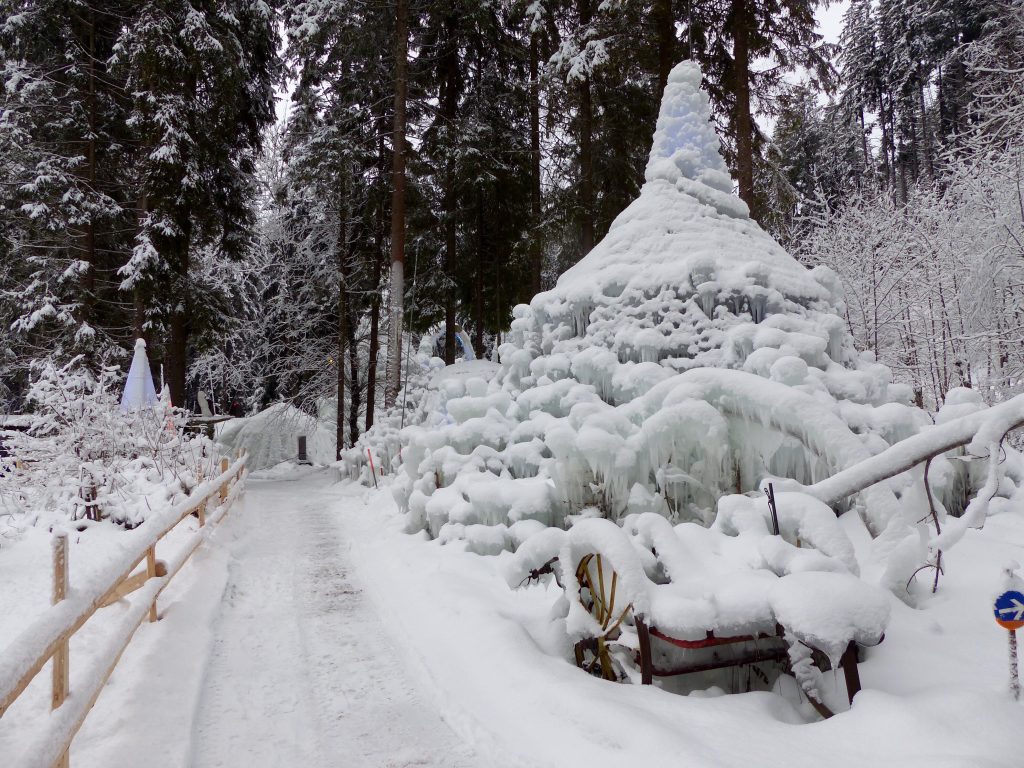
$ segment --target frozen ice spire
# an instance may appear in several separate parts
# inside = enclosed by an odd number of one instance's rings
[[[121,402],[121,410],[128,411],[151,407],[156,404],[157,398],[148,360],[146,353],[146,342],[142,339],[137,339],[133,358],[127,378]]]
[[[664,93],[645,176],[647,182],[663,180],[676,185],[682,190],[734,217],[746,217],[748,213],[740,201],[732,199],[725,202],[718,193],[723,193],[731,198],[733,187],[728,168],[720,154],[720,143],[712,123],[708,96],[701,88],[701,72],[698,64],[685,60],[674,67],[669,76]],[[709,188],[715,192],[704,191],[699,185]]]
[[[752,352],[758,324],[770,315],[815,313],[829,318],[814,322],[812,331],[835,330],[822,336],[823,349],[844,339],[832,286],[836,282],[821,270],[813,272],[802,266],[750,217],[748,207],[735,193],[712,121],[708,96],[701,89],[701,71],[694,63],[682,62],[672,70],[667,81],[641,194],[614,219],[606,235],[589,253],[559,277],[555,287],[530,301],[535,314],[554,326],[561,323],[575,337],[608,347],[624,362],[658,362],[685,367],[741,365]],[[680,300],[683,318],[656,300],[668,290]],[[768,344],[763,333],[756,346]]]

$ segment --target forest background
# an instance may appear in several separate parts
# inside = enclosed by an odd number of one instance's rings
[[[454,361],[464,328],[477,356],[492,356],[516,304],[527,301],[588,252],[639,191],[662,90],[672,65],[687,57],[701,64],[727,162],[752,215],[803,263],[829,265],[845,284],[847,322],[860,348],[887,364],[924,407],[936,408],[954,386],[976,387],[990,403],[1020,391],[1024,368],[1024,0],[848,0],[837,45],[816,30],[816,0],[363,0],[0,0],[0,412],[20,412],[40,364],[73,365],[95,373],[127,363],[134,337],[143,337],[176,405],[192,406],[200,389],[222,410],[252,411],[283,400],[336,421],[339,447],[352,444],[399,392],[407,335],[436,334],[436,355]],[[276,110],[275,95],[286,91],[288,105]]]

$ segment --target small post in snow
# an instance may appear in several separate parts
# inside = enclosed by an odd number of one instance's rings
[[[228,480],[226,477],[221,485],[219,490],[220,504],[223,505],[226,501],[228,494]],[[221,474],[227,473],[229,466],[229,460],[226,456],[221,459],[220,468]]]
[[[204,495],[197,508],[197,515],[200,527],[205,527],[206,499]],[[197,486],[202,485],[203,481],[203,475],[204,475],[202,467],[200,467],[197,476]]]
[[[60,642],[52,658],[52,685],[51,710],[58,709],[65,701],[69,692],[69,640],[65,636]],[[56,605],[66,599],[68,590],[67,532],[56,532],[52,541],[53,573],[52,605]],[[57,765],[67,765],[66,754]]]
[[[1019,700],[1020,696],[1020,685],[1018,673],[1018,660],[1016,634],[1015,630],[1009,630],[1009,653],[1010,675],[1010,688],[1015,700]]]
[[[767,489],[765,492],[768,499],[768,504],[772,519],[773,531],[772,530],[773,535],[779,535],[780,531],[773,485],[772,483],[768,483]]]
[[[62,706],[69,694],[69,637],[65,635],[59,643],[52,657],[52,679],[51,710],[55,710]],[[53,565],[53,581],[52,604],[55,605],[66,599],[68,591],[68,571],[67,532],[61,531],[56,533],[52,543]],[[65,751],[55,763],[53,768],[69,768],[69,752]]]
[[[996,598],[994,605],[994,614],[996,622],[1003,628],[1008,630],[1009,640],[1010,689],[1016,701],[1020,699],[1020,684],[1018,672],[1018,659],[1016,630],[1024,625],[1024,593],[1014,590],[1008,590]]]
[[[373,461],[371,452],[369,446],[367,449],[367,453],[371,470],[371,476],[373,477],[375,489],[378,489],[378,484],[376,478],[376,472]]]
[[[146,567],[147,579],[155,578],[158,574],[158,568],[154,544],[147,549],[146,554]],[[158,619],[158,613],[155,597],[149,608],[148,618],[149,622],[156,622]]]

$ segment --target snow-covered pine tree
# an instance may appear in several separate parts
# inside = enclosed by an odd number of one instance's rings
[[[15,333],[22,367],[41,349],[63,361],[82,353],[97,365],[116,349],[118,317],[115,272],[126,242],[127,215],[120,180],[125,164],[125,115],[120,88],[106,66],[127,4],[35,0],[26,3],[0,2],[0,51],[4,52],[2,67],[3,107],[0,114],[0,159],[6,183],[0,187],[2,217],[7,255],[16,262],[0,285],[7,305],[17,307],[6,326]]]
[[[392,162],[382,143],[388,119],[386,108],[393,86],[387,52],[393,31],[393,14],[381,7],[298,2],[285,13],[290,55],[297,77],[286,140],[288,157],[285,192],[286,220],[297,246],[291,255],[296,273],[305,273],[296,289],[314,292],[330,291],[334,298],[306,304],[308,316],[302,325],[315,349],[318,362],[316,381],[304,395],[339,403],[335,416],[338,451],[358,437],[362,412],[371,424],[376,403],[386,237],[391,178],[383,166]],[[341,47],[348,53],[343,57],[336,55]],[[302,354],[297,348],[285,356]]]
[[[279,71],[277,31],[272,7],[257,0],[211,0],[197,4],[176,0],[147,0],[135,4],[131,19],[121,27],[114,58],[115,67],[124,80],[131,107],[130,123],[140,158],[132,169],[132,189],[139,219],[133,252],[121,271],[123,289],[141,292],[149,323],[157,323],[166,339],[163,363],[173,403],[182,404],[191,343],[201,329],[199,312],[209,297],[195,278],[193,265],[201,248],[212,248],[216,258],[237,259],[252,245],[253,169],[263,130],[273,119],[273,90]]]
[[[426,117],[416,165],[427,175],[419,184],[438,230],[418,236],[412,262],[419,261],[416,309],[418,327],[429,327],[435,322],[443,322],[442,358],[455,362],[455,325],[462,325],[469,331],[478,357],[485,353],[485,338],[500,330],[509,309],[525,295],[530,211],[530,151],[528,122],[528,72],[521,55],[522,38],[515,9],[476,7],[459,10],[444,2],[428,6],[420,39],[425,50],[437,51],[424,80],[437,98],[439,109]],[[432,251],[441,255],[435,264],[423,257]],[[504,216],[491,216],[494,209],[502,209]]]

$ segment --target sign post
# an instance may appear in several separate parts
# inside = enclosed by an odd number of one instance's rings
[[[1011,590],[1005,592],[995,599],[994,614],[996,622],[1008,631],[1009,637],[1010,688],[1016,701],[1020,699],[1020,685],[1018,673],[1018,660],[1016,630],[1024,626],[1024,593]]]

